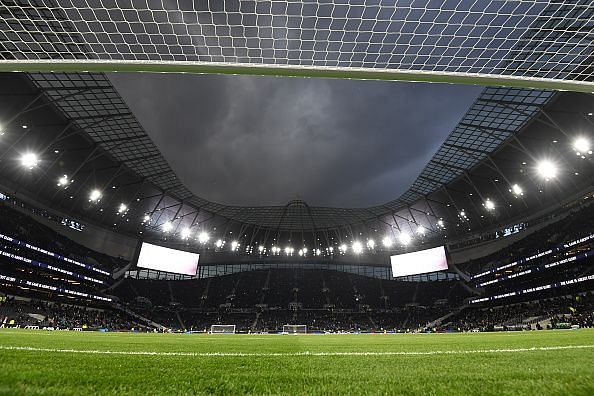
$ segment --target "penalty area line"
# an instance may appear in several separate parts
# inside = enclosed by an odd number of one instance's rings
[[[392,351],[366,352],[362,351],[342,352],[312,352],[308,351],[300,352],[281,352],[277,353],[239,352],[170,352],[148,351],[123,351],[101,350],[61,349],[20,346],[14,346],[0,345],[0,350],[5,350],[35,352],[108,355],[145,356],[169,356],[192,357],[291,357],[314,356],[326,357],[339,356],[424,356],[447,355],[484,354],[510,353],[586,349],[593,349],[594,345],[573,345],[518,348],[494,349],[458,350],[416,351]]]

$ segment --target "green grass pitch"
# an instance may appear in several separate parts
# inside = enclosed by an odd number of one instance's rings
[[[10,395],[171,394],[280,394],[357,395],[361,394],[458,395],[594,395],[594,330],[579,330],[501,333],[358,335],[222,335],[91,333],[0,330],[0,394]]]

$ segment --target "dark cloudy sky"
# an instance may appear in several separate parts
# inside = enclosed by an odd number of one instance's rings
[[[482,87],[436,84],[235,76],[117,73],[109,77],[177,174],[190,190],[203,198],[226,204],[247,205],[281,205],[297,197],[315,206],[360,207],[384,203],[393,199],[407,189],[481,91]]]

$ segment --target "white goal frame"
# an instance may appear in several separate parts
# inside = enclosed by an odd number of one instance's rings
[[[212,334],[235,334],[236,330],[236,325],[224,325],[219,324],[215,325],[211,325],[209,333]]]
[[[286,324],[288,325],[283,325],[283,333],[286,334],[307,334],[307,325],[290,325]]]

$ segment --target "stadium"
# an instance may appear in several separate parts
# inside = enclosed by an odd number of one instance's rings
[[[450,394],[594,394],[594,6],[590,0],[479,1],[283,0],[177,1],[156,0],[13,0],[0,2],[0,394]]]

